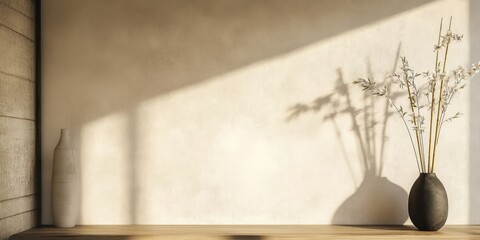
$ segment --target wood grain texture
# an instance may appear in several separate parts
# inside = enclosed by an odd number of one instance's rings
[[[134,240],[147,239],[191,239],[214,240],[253,240],[298,239],[302,240],[313,239],[480,239],[480,226],[477,225],[473,226],[446,226],[437,232],[425,232],[417,231],[413,226],[344,226],[322,225],[256,225],[252,226],[240,225],[231,226],[231,225],[210,226],[206,225],[195,226],[177,225],[162,226],[154,225],[119,225],[115,226],[78,226],[74,228],[66,229],[60,229],[49,227],[32,229],[22,233],[12,236],[11,240],[38,239],[128,239]]]

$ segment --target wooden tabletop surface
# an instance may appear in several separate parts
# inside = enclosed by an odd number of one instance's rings
[[[444,226],[440,231],[434,232],[424,232],[418,231],[412,226],[347,226],[325,225],[255,225],[251,226],[243,225],[202,225],[198,226],[176,225],[126,225],[104,226],[78,226],[74,228],[67,228],[63,229],[50,227],[43,227],[32,229],[15,235],[9,238],[15,240],[60,239],[93,239],[108,240],[113,239],[128,240],[161,239],[177,240],[184,239],[217,240],[290,240],[297,239],[301,240],[312,239],[480,239],[480,225],[456,225]]]

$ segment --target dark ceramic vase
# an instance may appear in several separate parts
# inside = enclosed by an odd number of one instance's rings
[[[437,231],[445,224],[448,214],[448,200],[446,191],[443,185],[437,177],[435,173],[421,173],[413,185],[410,191],[408,203],[408,209],[410,218],[413,224],[421,231]]]

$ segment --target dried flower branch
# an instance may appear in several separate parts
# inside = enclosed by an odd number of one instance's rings
[[[429,71],[417,73],[410,67],[408,62],[405,57],[401,57],[402,63],[399,73],[393,73],[389,79],[401,89],[406,89],[408,94],[409,110],[405,111],[403,107],[396,104],[389,95],[386,87],[379,88],[375,82],[368,79],[360,78],[352,83],[362,86],[363,91],[369,91],[373,95],[386,97],[390,106],[394,108],[402,120],[405,126],[413,148],[419,172],[426,172],[430,173],[434,172],[434,168],[436,157],[436,152],[442,127],[445,122],[450,122],[462,116],[462,114],[458,112],[452,116],[447,118],[445,116],[453,98],[459,91],[465,88],[467,81],[480,72],[480,62],[467,68],[461,66],[450,72],[446,72],[446,65],[448,57],[449,45],[453,42],[461,41],[463,35],[455,34],[451,32],[451,23],[452,19],[450,18],[449,28],[445,35],[441,34],[442,31],[443,19],[441,20],[439,33],[437,44],[433,46],[436,53],[435,62],[435,71]],[[429,116],[428,147],[428,153],[425,152],[426,148],[424,145],[425,121],[424,112],[430,112]],[[423,78],[425,81],[424,88],[417,86],[417,78]],[[443,63],[439,62],[439,53],[444,48]],[[415,142],[413,138],[411,131],[415,131]],[[436,88],[437,84],[440,85],[438,91]],[[428,154],[428,163],[426,158]]]
[[[390,106],[394,108],[401,118],[408,133],[414,152],[419,172],[421,171],[420,168],[420,162],[414,142],[407,123],[405,117],[405,115],[408,113],[404,111],[402,106],[397,106],[390,96],[389,95],[386,87],[380,88],[377,87],[376,83],[368,79],[359,78],[352,83],[356,84],[360,84],[363,88],[364,91],[371,91],[373,95],[386,97],[387,100]]]

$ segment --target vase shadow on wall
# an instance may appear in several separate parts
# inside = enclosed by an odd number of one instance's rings
[[[200,107],[210,110],[222,96],[216,92],[209,92],[212,85],[234,84],[243,87],[238,92],[251,88],[249,83],[241,83],[230,76],[255,71],[257,65],[280,60],[314,46],[326,44],[336,37],[374,26],[391,18],[428,5],[433,0],[409,0],[389,2],[373,0],[368,5],[350,0],[254,1],[216,0],[211,1],[171,0],[160,1],[150,0],[140,1],[119,0],[114,6],[108,1],[94,1],[90,4],[80,1],[45,3],[45,8],[53,14],[45,14],[45,24],[47,31],[46,48],[52,50],[46,63],[55,69],[46,79],[45,86],[54,94],[42,95],[52,104],[44,110],[46,119],[43,149],[52,149],[57,139],[51,132],[61,123],[71,126],[77,134],[79,140],[76,147],[81,161],[81,184],[83,192],[78,223],[87,224],[106,222],[113,224],[154,223],[161,221],[158,215],[152,216],[152,208],[158,207],[158,202],[147,200],[164,190],[157,185],[145,188],[142,184],[155,175],[143,172],[142,168],[150,163],[143,155],[155,157],[165,154],[162,150],[139,143],[160,141],[149,131],[169,123],[160,112],[167,110],[168,119],[181,118],[196,127],[215,118],[204,117]],[[50,151],[42,151],[43,164],[42,217],[43,224],[50,222],[50,188],[48,184],[52,156]],[[187,96],[197,96],[200,101],[186,104],[181,99]],[[64,44],[69,39],[76,39],[80,45]],[[64,114],[54,114],[59,108],[65,110]],[[67,96],[73,101],[59,101]],[[219,114],[230,113],[219,108]],[[107,186],[104,179],[115,184]],[[105,169],[119,170],[101,172]],[[170,131],[174,129],[173,125],[168,127]],[[96,210],[105,206],[103,211]]]
[[[309,103],[298,103],[291,108],[287,121],[291,121],[308,112],[319,113],[324,111],[324,122],[329,122],[333,125],[341,151],[356,188],[355,192],[344,201],[337,209],[332,219],[332,224],[345,225],[397,225],[404,224],[408,217],[407,205],[408,195],[405,190],[382,175],[385,156],[385,145],[388,139],[386,131],[389,120],[394,115],[385,99],[374,96],[367,92],[363,92],[363,101],[356,101],[350,92],[350,88],[357,87],[347,83],[354,81],[345,81],[342,69],[337,69],[338,78],[333,92],[315,99]],[[351,127],[359,154],[358,158],[352,158],[347,152],[348,148],[342,132],[342,127],[337,118],[346,116],[351,121]],[[359,164],[362,170],[363,180],[358,185],[355,178],[354,164]],[[399,44],[392,72],[397,68],[401,44]],[[367,59],[368,78],[373,79],[372,67]],[[391,96],[394,100],[400,95],[392,92]],[[357,106],[359,102],[363,102],[362,107]],[[390,89],[389,85],[385,86]]]
[[[399,225],[404,224],[408,217],[407,210],[407,202],[408,196],[405,190],[385,177],[378,176],[373,174],[366,174],[363,181],[354,193],[344,201],[336,211],[332,219],[332,224],[340,224],[338,225],[351,224],[357,225],[361,224],[388,225]]]

